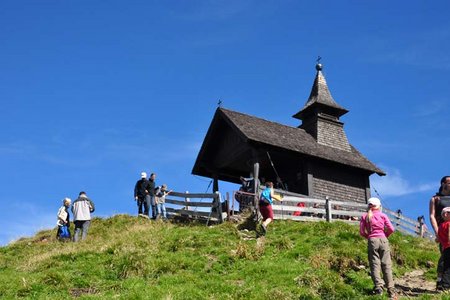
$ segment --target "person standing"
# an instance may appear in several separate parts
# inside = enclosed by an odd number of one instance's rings
[[[438,192],[430,199],[429,206],[429,216],[431,225],[435,233],[436,238],[436,242],[438,242],[438,230],[439,226],[443,221],[441,214],[442,214],[442,210],[446,207],[450,207],[450,175],[441,178],[440,185]],[[443,271],[443,265],[442,248],[440,243],[439,248],[441,255],[438,262],[437,269],[437,276],[436,289],[441,289],[441,283]]]
[[[443,265],[441,285],[442,290],[450,290],[450,207],[447,207],[442,210],[441,215],[443,220],[438,229],[438,238],[442,249]]]
[[[141,179],[136,182],[134,190],[134,198],[136,202],[137,200],[138,211],[138,215],[140,216],[149,217],[150,198],[150,194],[151,186],[148,180],[147,179],[147,173],[145,172],[141,172]]]
[[[156,175],[155,173],[151,173],[149,181],[149,197],[152,210],[152,219],[156,219],[157,213],[155,194],[156,187],[155,183]]]
[[[382,295],[383,291],[383,282],[380,276],[380,267],[383,274],[384,283],[387,289],[390,299],[397,299],[394,288],[394,283],[392,273],[392,266],[389,242],[387,238],[393,233],[395,229],[386,214],[381,212],[381,203],[379,199],[373,197],[368,200],[368,212],[362,216],[360,223],[360,235],[368,240],[368,256],[371,276],[374,284],[374,294]]]
[[[89,199],[84,191],[81,191],[78,198],[74,202],[72,206],[72,212],[74,217],[75,229],[73,240],[74,242],[78,242],[80,233],[81,231],[81,239],[84,240],[86,239],[88,231],[90,225],[91,215],[95,210],[94,203]]]
[[[268,226],[272,221],[274,217],[272,206],[273,200],[275,200],[282,201],[280,197],[274,194],[273,186],[273,182],[267,181],[265,185],[266,187],[262,192],[260,196],[259,205],[259,209],[263,219],[261,220],[263,221],[261,225],[262,233],[264,236],[267,232],[267,228]]]
[[[164,184],[156,190],[158,191],[156,192],[155,197],[157,208],[158,217],[164,219],[162,220],[167,220],[167,217],[165,205],[165,197],[172,192],[172,190],[168,191],[167,190],[167,186],[168,185]]]
[[[58,228],[57,235],[57,239],[63,241],[71,238],[70,227],[70,219],[69,210],[68,210],[71,204],[71,199],[69,198],[64,198],[63,200],[63,204],[59,209],[57,215],[57,224]]]

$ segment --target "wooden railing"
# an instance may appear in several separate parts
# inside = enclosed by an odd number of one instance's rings
[[[326,222],[340,221],[357,225],[362,215],[367,212],[367,204],[354,202],[344,202],[335,200],[310,198],[306,196],[280,190],[275,190],[275,192],[283,195],[283,202],[274,201],[272,208],[274,212],[274,219],[287,219],[299,221],[328,221]],[[436,236],[431,232],[427,231],[424,223],[416,221],[401,214],[383,207],[383,212],[388,216],[392,223],[398,231],[409,235],[424,237],[434,240]],[[234,201],[237,195],[244,195],[250,198],[256,194],[236,192],[232,195]],[[230,205],[233,207],[234,203]]]
[[[219,193],[211,193],[207,194],[197,193],[188,193],[172,192],[166,196],[166,204],[171,204],[166,206],[166,211],[171,217],[178,216],[193,219],[205,220],[207,224],[211,221],[221,223],[223,222],[222,209],[220,198],[221,198]]]

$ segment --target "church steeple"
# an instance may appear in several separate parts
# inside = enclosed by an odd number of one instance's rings
[[[320,56],[319,58],[316,67],[317,72],[309,98],[303,108],[292,117],[302,120],[302,123],[299,127],[303,129],[315,138],[318,143],[346,151],[352,151],[343,128],[343,124],[338,118],[349,111],[336,103],[329,90],[324,76],[322,72],[323,67],[320,63]]]

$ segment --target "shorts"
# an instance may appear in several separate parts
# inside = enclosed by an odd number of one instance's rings
[[[272,205],[267,205],[260,202],[259,205],[259,209],[264,221],[269,218],[272,219],[274,219],[273,208],[272,210]]]

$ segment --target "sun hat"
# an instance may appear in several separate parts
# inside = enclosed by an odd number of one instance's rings
[[[381,203],[379,199],[378,198],[372,197],[373,198],[369,198],[368,203],[368,205],[379,206],[381,206]]]
[[[441,211],[441,216],[443,216],[445,212],[446,213],[450,212],[450,207],[446,207],[442,209],[444,210]]]

